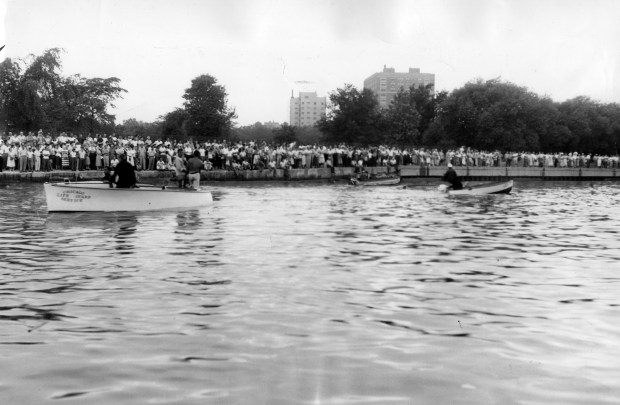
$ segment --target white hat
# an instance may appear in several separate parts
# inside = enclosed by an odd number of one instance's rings
[[[450,163],[448,163],[448,168],[450,168],[454,166]]]

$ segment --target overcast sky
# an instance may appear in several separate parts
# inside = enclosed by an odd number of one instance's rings
[[[40,55],[46,48],[59,47],[67,51],[62,55],[63,75],[78,74],[88,77],[118,77],[128,93],[116,105],[117,124],[130,117],[149,122],[183,104],[182,94],[196,76],[210,73],[227,89],[229,105],[237,109],[239,126],[269,121],[284,122],[289,121],[289,101],[292,91],[317,91],[321,97],[349,83],[361,89],[365,78],[387,66],[402,72],[413,66],[436,76],[436,89],[450,91],[478,78],[486,80],[499,77],[561,102],[582,94],[603,102],[620,102],[620,0],[452,0],[436,1],[360,0],[193,0],[0,0],[0,17],[4,22],[0,40],[6,47],[0,54],[0,59]]]

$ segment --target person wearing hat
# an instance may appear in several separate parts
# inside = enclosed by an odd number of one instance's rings
[[[460,190],[464,187],[463,186],[458,175],[454,169],[451,163],[448,163],[448,168],[445,174],[443,175],[442,180],[451,184],[451,189],[454,190]]]

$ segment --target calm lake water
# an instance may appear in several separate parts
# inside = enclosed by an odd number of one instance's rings
[[[487,404],[617,404],[620,400],[620,183],[517,182],[512,195],[453,199],[435,192],[436,186],[361,188],[326,183],[214,184],[214,205],[199,210],[106,214],[47,214],[42,184],[11,184],[0,189],[0,403],[5,404]]]

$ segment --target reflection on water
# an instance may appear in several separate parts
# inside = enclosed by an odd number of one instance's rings
[[[620,328],[616,321],[620,304],[618,264],[619,187],[614,183],[540,183],[517,183],[513,195],[469,198],[445,197],[430,187],[357,188],[341,185],[286,183],[218,186],[214,205],[200,209],[167,212],[47,214],[41,184],[14,184],[0,193],[0,354],[4,371],[0,386],[2,403],[39,403],[69,400],[92,404],[179,403],[359,404],[412,403],[511,404],[523,403],[612,404],[620,397],[617,344]]]

